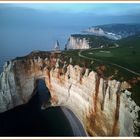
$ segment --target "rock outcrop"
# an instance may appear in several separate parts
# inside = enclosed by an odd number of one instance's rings
[[[60,46],[58,40],[57,40],[54,46],[54,51],[59,51],[60,50]]]
[[[6,63],[4,66],[4,70],[0,77],[0,112],[3,112],[18,105],[23,104],[28,102],[33,95],[36,84],[36,79],[40,78],[44,78],[47,86],[51,94],[51,98],[50,100],[51,106],[64,106],[72,110],[79,119],[83,125],[85,129],[90,136],[133,136],[136,131],[138,123],[138,114],[139,108],[131,98],[130,96],[130,92],[126,90],[124,92],[124,82],[120,82],[115,80],[106,80],[101,77],[94,71],[89,72],[89,69],[84,69],[78,65],[74,66],[68,64],[60,67],[59,63],[60,59],[50,56],[44,56],[40,55],[32,55],[33,57],[28,56],[21,59],[16,59]],[[48,104],[44,105],[47,109]]]
[[[67,44],[66,45],[66,49],[89,49],[90,47],[88,41],[84,38],[79,38],[71,36],[70,37],[68,40]]]

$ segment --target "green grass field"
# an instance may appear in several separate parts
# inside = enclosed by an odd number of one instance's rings
[[[140,72],[140,45],[135,47],[133,46],[127,45],[129,46],[125,46],[123,47],[121,46],[117,48],[109,48],[98,50],[88,50],[81,53],[86,56],[87,56],[87,57],[100,59],[107,62],[111,62],[122,66],[125,67],[126,67],[137,72]]]

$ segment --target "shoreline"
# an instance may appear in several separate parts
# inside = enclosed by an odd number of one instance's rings
[[[61,106],[60,108],[64,114],[65,116],[68,120],[72,129],[74,136],[81,136],[84,137],[82,136],[87,137],[88,136],[85,129],[84,128],[82,124],[75,114],[70,110],[65,107],[63,107]]]

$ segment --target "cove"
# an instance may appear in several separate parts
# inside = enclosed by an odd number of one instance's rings
[[[62,107],[50,107],[44,110],[41,110],[41,106],[43,101],[49,100],[50,96],[49,92],[45,86],[44,88],[44,82],[43,80],[39,80],[36,93],[35,94],[27,104],[21,105],[5,112],[4,113],[0,113],[0,136],[75,136],[80,134],[73,133],[70,123],[61,108]],[[83,135],[85,135],[84,132]]]

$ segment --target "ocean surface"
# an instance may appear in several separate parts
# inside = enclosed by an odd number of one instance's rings
[[[45,110],[41,110],[41,106],[44,101],[48,101],[50,97],[50,94],[48,90],[44,84],[42,80],[41,79],[38,85],[38,88],[36,93],[28,103],[24,105],[21,105],[5,112],[4,113],[0,113],[0,136],[74,136],[74,134],[71,127],[69,122],[67,118],[61,109],[61,107],[50,107]]]
[[[53,13],[43,12],[39,10],[37,10],[22,8],[14,7],[10,6],[8,7],[0,4],[0,72],[2,71],[2,67],[4,62],[13,58],[26,55],[35,50],[48,51],[53,50],[56,42],[58,39],[60,46],[62,50],[67,42],[67,41],[71,34],[79,33],[90,26],[91,24],[87,22],[89,21],[88,20],[84,20],[84,16],[80,17],[79,21],[77,18],[80,15],[71,15],[63,13]],[[84,22],[86,21],[87,23]]]
[[[60,46],[60,48],[63,49],[67,41],[71,34],[78,33],[80,33],[84,28],[83,26],[79,27],[64,27],[62,26],[53,28],[49,27],[44,28],[42,27],[34,28],[36,27],[27,28],[29,27],[11,27],[4,25],[6,26],[1,27],[0,25],[0,71],[1,73],[4,62],[14,58],[16,57],[23,56],[28,54],[34,50],[38,50],[49,51],[54,49],[54,45],[58,39]]]
[[[0,113],[0,136],[74,136],[68,120],[62,111],[60,107],[51,107],[45,110],[41,110],[38,102],[38,98],[36,94],[30,101],[28,104],[19,106],[6,112],[2,113]]]
[[[63,26],[53,28],[49,27],[43,28],[44,27],[32,28],[13,27],[6,28],[8,27],[6,26],[2,28],[0,26],[0,72],[1,74],[4,63],[5,62],[16,57],[24,56],[35,50],[48,51],[53,50],[56,42],[58,39],[60,46],[60,48],[63,49],[67,41],[71,34],[78,33],[79,33],[85,28],[83,27],[68,27],[64,28]]]
[[[122,23],[133,22],[137,21],[138,18],[131,16],[132,17],[124,16],[111,16],[97,15],[91,14],[85,11],[81,13],[74,13],[69,11],[65,12],[53,12],[37,10],[23,7],[17,7],[13,5],[0,4],[0,71],[1,73],[3,63],[8,60],[12,58],[14,58],[18,56],[23,56],[29,54],[31,51],[36,50],[42,50],[46,51],[53,50],[55,42],[58,40],[60,45],[60,48],[63,49],[67,41],[71,34],[80,33],[84,30],[92,26],[104,24],[115,23]]]

